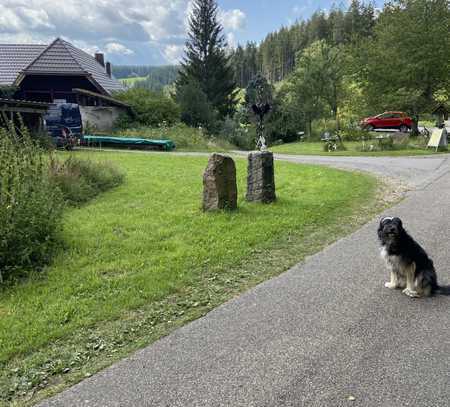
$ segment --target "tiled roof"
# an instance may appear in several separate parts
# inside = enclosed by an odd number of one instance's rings
[[[118,80],[113,77],[109,77],[105,69],[94,57],[79,49],[75,47],[71,44],[62,40],[59,40],[63,42],[66,47],[84,71],[88,72],[94,79],[98,83],[106,90],[110,93],[116,91],[124,90],[124,86]]]
[[[51,44],[26,67],[23,71],[24,74],[73,74],[84,75],[85,73],[81,66],[77,62],[67,48],[62,40],[58,39]]]
[[[12,85],[21,71],[33,61],[41,52],[47,48],[47,45],[11,44],[0,44],[0,86]]]
[[[88,75],[98,86],[100,91],[109,94],[114,91],[123,90],[123,85],[113,77],[109,77],[105,69],[94,57],[75,47],[66,41],[58,38],[53,43],[48,46],[40,46],[39,50],[33,52],[29,52],[37,46],[24,46],[24,52],[22,53],[28,57],[21,58],[21,66],[3,76],[10,78],[15,75],[14,81],[20,73],[27,74],[68,75]],[[0,45],[0,78],[3,64],[2,49]],[[16,54],[10,53],[9,60],[14,60]],[[15,65],[19,66],[18,61]]]

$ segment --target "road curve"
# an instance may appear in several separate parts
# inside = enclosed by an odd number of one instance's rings
[[[44,402],[40,406],[141,406],[190,407],[239,406],[278,407],[284,406],[333,407],[345,406],[378,407],[441,407],[450,405],[450,297],[438,296],[428,299],[412,299],[383,287],[387,272],[379,257],[376,236],[377,218],[354,233],[342,239],[278,277],[270,280],[217,308],[204,317],[189,324],[122,361]],[[371,171],[378,175],[394,177],[408,183],[411,189],[404,201],[385,212],[403,218],[406,227],[427,249],[434,260],[441,283],[450,285],[450,269],[448,262],[450,251],[450,164],[446,156],[403,158],[395,158],[283,156],[288,161],[316,163],[344,168]]]
[[[294,155],[276,154],[274,158],[298,163],[319,164],[343,169],[360,170],[370,172],[376,175],[390,179],[396,179],[404,183],[414,189],[419,189],[424,187],[447,172],[449,169],[450,158],[445,154],[440,154],[428,156],[400,157],[369,157],[359,156],[355,157],[335,156],[324,156]]]

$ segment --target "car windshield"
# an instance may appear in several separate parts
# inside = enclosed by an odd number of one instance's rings
[[[73,104],[60,104],[58,105],[52,105],[49,109],[45,117],[46,122],[48,126],[60,126],[77,127],[81,126],[81,117],[79,109],[77,105]]]

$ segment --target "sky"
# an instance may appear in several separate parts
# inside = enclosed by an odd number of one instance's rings
[[[57,37],[64,38],[91,54],[99,51],[106,53],[106,58],[114,64],[160,65],[177,63],[182,58],[191,0],[0,0],[0,43],[40,43],[47,44]],[[299,20],[308,18],[315,10],[328,10],[335,5],[347,6],[350,0],[218,0],[219,8],[219,18],[224,28],[224,33],[230,46],[249,41],[261,42],[268,33]],[[374,0],[376,6],[381,7],[384,0]]]

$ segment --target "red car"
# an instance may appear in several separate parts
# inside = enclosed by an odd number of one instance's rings
[[[375,129],[386,128],[392,129],[393,128],[397,128],[402,132],[406,132],[411,129],[413,120],[403,112],[397,112],[392,111],[388,112],[385,112],[376,116],[366,118],[361,121],[361,127],[370,131]]]

